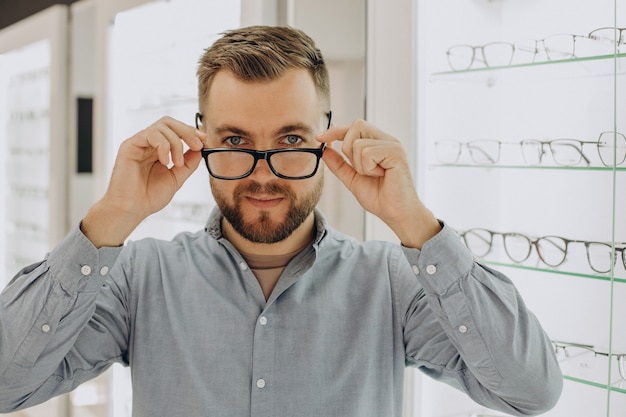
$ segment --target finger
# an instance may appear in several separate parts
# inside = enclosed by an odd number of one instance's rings
[[[336,140],[342,141],[344,137],[349,130],[350,126],[341,126],[337,127],[333,125],[332,127],[320,133],[315,138],[320,142],[326,143],[330,143]]]
[[[390,142],[373,139],[360,139],[353,142],[353,163],[357,173],[370,176],[384,176],[385,170],[386,160],[391,157],[391,153],[395,151],[389,145]]]
[[[339,152],[330,147],[326,147],[323,154],[323,158],[324,162],[331,172],[349,189],[350,189],[355,176],[357,175],[356,171],[343,157]]]
[[[144,129],[139,136],[141,141],[135,145],[143,149],[141,159],[150,158],[151,153],[156,152],[157,160],[163,165],[167,166],[170,162],[170,143],[161,130],[154,126]]]
[[[193,150],[198,150],[202,148],[202,140],[205,136],[203,133],[190,126],[170,117],[163,117],[156,122],[145,131],[146,133],[148,145],[154,147],[157,152],[159,162],[165,166],[169,165],[170,161],[176,166],[180,166],[184,165],[184,161],[183,154],[184,150],[183,141]]]
[[[189,146],[189,148],[195,151],[202,149],[203,145],[203,141],[206,137],[206,134],[192,126],[186,124],[176,119],[166,116],[158,121],[164,124]]]
[[[183,158],[184,162],[181,166],[175,166],[171,168],[171,172],[174,176],[176,180],[177,188],[180,188],[182,185],[191,175],[198,167],[202,158],[201,152],[188,149],[184,154]]]

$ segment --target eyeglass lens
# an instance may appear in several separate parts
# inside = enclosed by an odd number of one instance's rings
[[[599,136],[598,143],[598,152],[603,164],[606,166],[618,166],[622,164],[626,161],[626,138],[623,134],[616,132],[604,132]]]
[[[587,252],[588,263],[593,270],[600,273],[606,273],[610,271],[611,267],[611,245],[600,242],[586,242],[585,244]],[[621,258],[625,269],[626,267],[626,248],[616,248],[615,261],[619,256],[618,252],[621,253]]]
[[[626,28],[605,27],[597,29],[589,33],[588,37],[593,40],[598,42],[603,51],[607,53],[613,53],[615,49],[622,45],[626,44]]]
[[[455,45],[448,49],[447,54],[450,67],[454,70],[466,70],[471,68],[476,61],[482,62],[487,67],[493,67],[506,66],[510,65],[513,57],[514,47],[512,44],[504,42],[492,42],[482,46],[460,45]]]
[[[315,153],[293,149],[268,154],[266,159],[272,171],[285,177],[301,178],[313,175],[318,166],[318,157]],[[207,154],[207,163],[210,169],[212,175],[225,178],[239,178],[248,175],[254,169],[256,161],[254,154],[237,150],[220,150],[220,151]]]

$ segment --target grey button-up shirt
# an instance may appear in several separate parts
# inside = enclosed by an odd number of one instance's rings
[[[404,367],[414,365],[432,377],[466,391],[476,402],[520,416],[540,412],[554,405],[561,391],[562,378],[547,336],[508,278],[477,263],[448,226],[424,245],[422,252],[386,242],[359,242],[329,227],[320,213],[316,213],[317,236],[312,245],[296,256],[287,266],[267,302],[256,279],[237,250],[221,235],[220,214],[216,209],[203,232],[180,234],[171,241],[144,239],[119,248],[94,248],[77,226],[42,262],[20,271],[0,296],[0,409],[5,412],[32,405],[72,389],[118,362],[132,367],[133,416],[235,416],[267,417],[316,416],[401,417]]]

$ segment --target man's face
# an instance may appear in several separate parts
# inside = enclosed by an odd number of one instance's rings
[[[235,78],[229,71],[220,71],[214,77],[203,110],[203,125],[207,135],[207,145],[211,148],[240,148],[262,150],[292,148],[320,148],[320,143],[315,140],[315,135],[324,128],[326,122],[320,99],[310,74],[306,70],[294,69],[288,71],[278,80],[258,83],[244,82]],[[235,180],[210,179],[213,195],[225,218],[241,236],[255,243],[274,243],[284,240],[309,217],[320,198],[323,186],[323,167],[319,168],[315,176],[302,180],[288,180],[279,178],[273,174],[265,160],[259,160],[253,173],[246,178]]]

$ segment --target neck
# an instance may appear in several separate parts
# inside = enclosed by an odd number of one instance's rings
[[[231,225],[226,218],[222,218],[222,233],[235,247],[238,251],[254,255],[282,255],[291,253],[302,248],[306,245],[311,242],[315,234],[315,215],[312,211],[302,224],[287,238],[279,242],[273,243],[258,243],[248,240],[239,234]]]

